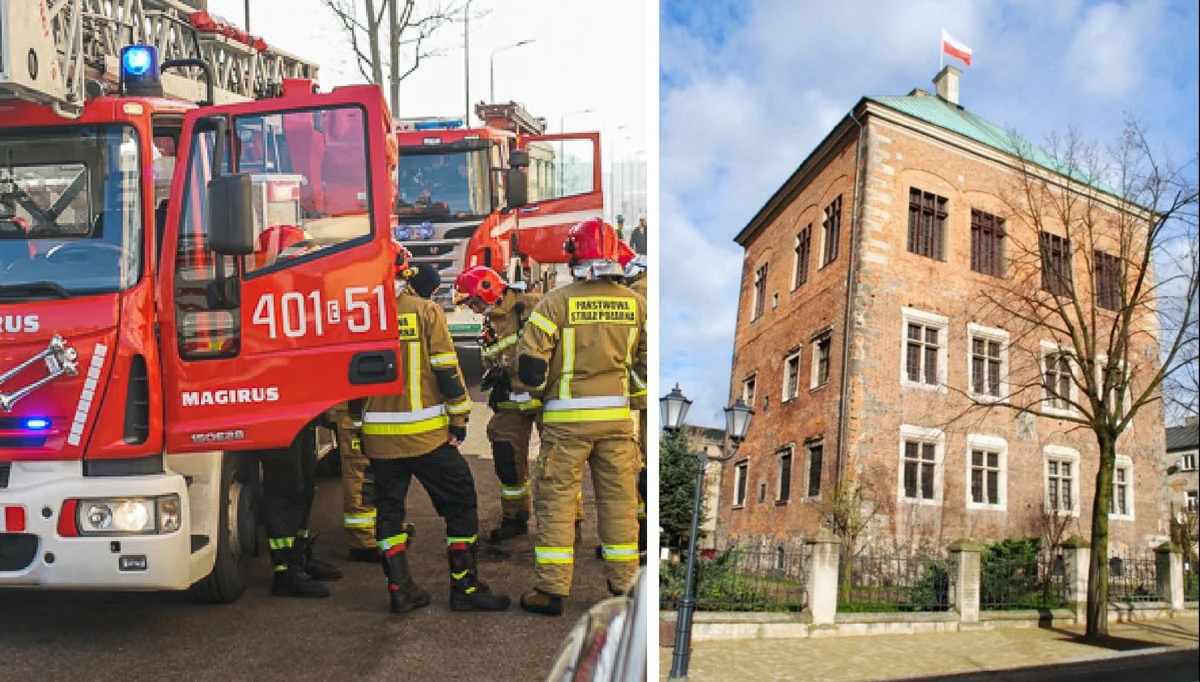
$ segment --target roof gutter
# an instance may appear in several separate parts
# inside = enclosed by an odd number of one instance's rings
[[[857,126],[859,131],[855,162],[855,178],[847,273],[845,314],[843,324],[842,343],[841,387],[839,394],[838,415],[838,446],[836,452],[836,466],[833,482],[836,490],[842,483],[844,465],[848,458],[848,446],[846,442],[848,427],[848,395],[850,378],[849,365],[851,342],[851,328],[856,287],[857,259],[857,244],[862,230],[863,214],[865,210],[865,188],[866,166],[864,159],[866,151],[867,129],[851,109],[847,117]],[[865,118],[866,108],[861,101],[857,107]]]

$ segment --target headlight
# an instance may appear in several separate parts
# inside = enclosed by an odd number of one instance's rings
[[[137,535],[175,532],[180,529],[181,521],[180,499],[176,494],[154,498],[119,498],[80,500],[77,509],[77,524],[80,535]]]

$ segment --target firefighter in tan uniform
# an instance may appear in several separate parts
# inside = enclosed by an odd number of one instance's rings
[[[573,571],[571,510],[581,486],[584,463],[590,466],[596,497],[599,531],[610,593],[619,594],[626,592],[638,568],[637,521],[637,485],[638,457],[630,409],[630,372],[646,376],[645,299],[619,283],[624,274],[617,260],[617,237],[601,220],[589,220],[571,227],[565,246],[576,282],[548,293],[531,315],[518,346],[518,372],[520,383],[542,402],[542,438],[536,473],[535,589],[522,597],[521,604],[526,611],[549,615],[562,615],[564,598],[569,595]]]
[[[431,603],[430,595],[414,583],[406,558],[408,534],[405,522],[405,500],[413,476],[422,484],[446,526],[448,558],[451,576],[451,608],[458,611],[497,611],[509,608],[509,597],[494,593],[476,574],[476,547],[478,528],[476,491],[470,468],[457,448],[465,438],[471,403],[465,388],[444,313],[439,305],[412,294],[407,280],[418,272],[408,267],[407,249],[397,246],[397,328],[405,386],[403,394],[370,398],[363,413],[363,445],[374,473],[377,514],[376,537],[388,583],[391,612],[404,613]]]
[[[640,465],[637,478],[638,492],[638,533],[639,565],[645,565],[647,548],[646,506],[647,468],[647,386],[644,378],[631,369],[630,406],[637,414],[637,436],[640,455]],[[625,284],[644,299],[648,299],[647,290],[646,255],[635,255],[623,264],[625,268]]]
[[[363,454],[361,439],[362,400],[354,400],[334,407],[334,415],[341,466],[343,490],[344,530],[348,541],[350,558],[357,561],[372,562],[380,561],[375,539],[376,513],[374,505],[366,502],[363,493],[367,478],[368,458]]]

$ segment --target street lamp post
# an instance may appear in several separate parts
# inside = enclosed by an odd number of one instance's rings
[[[748,430],[754,412],[739,399],[732,406],[724,408],[726,419],[726,430],[729,440],[728,452],[720,456],[710,456],[704,449],[685,455],[698,461],[693,513],[690,530],[688,558],[685,577],[685,590],[677,621],[671,668],[668,680],[686,680],[690,653],[691,627],[695,607],[694,584],[697,547],[696,542],[703,496],[703,485],[706,466],[709,461],[723,462],[732,458]],[[663,429],[672,435],[683,428],[687,412],[693,402],[684,396],[677,385],[669,394],[660,399],[660,405]]]
[[[526,39],[515,43],[499,47],[491,52],[489,63],[490,73],[490,98],[493,105],[496,101],[494,87],[494,59],[496,54],[501,51],[526,45],[534,42],[536,39]]]
[[[463,128],[471,128],[470,107],[470,67],[469,44],[469,26],[470,8],[471,0],[466,0],[464,7],[464,110],[464,121]]]
[[[589,114],[594,112],[590,109],[577,110],[564,113],[560,116],[560,134],[565,133],[565,119],[570,116],[580,114]]]

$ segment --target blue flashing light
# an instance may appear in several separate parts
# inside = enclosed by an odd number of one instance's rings
[[[463,127],[463,122],[460,118],[456,120],[430,121],[419,121],[414,124],[414,129],[418,131],[452,129],[457,129]]]
[[[392,229],[394,238],[400,241],[406,241],[412,238],[411,235],[410,226],[404,225],[400,225]]]
[[[427,221],[420,224],[417,229],[417,237],[421,239],[432,239],[435,233],[432,223]]]
[[[25,420],[24,427],[28,430],[35,431],[39,431],[48,429],[50,425],[50,420],[43,418],[30,418]]]
[[[126,48],[123,52],[121,61],[123,70],[127,76],[133,76],[137,77],[146,75],[153,67],[155,61],[154,48],[146,45],[137,45]]]

